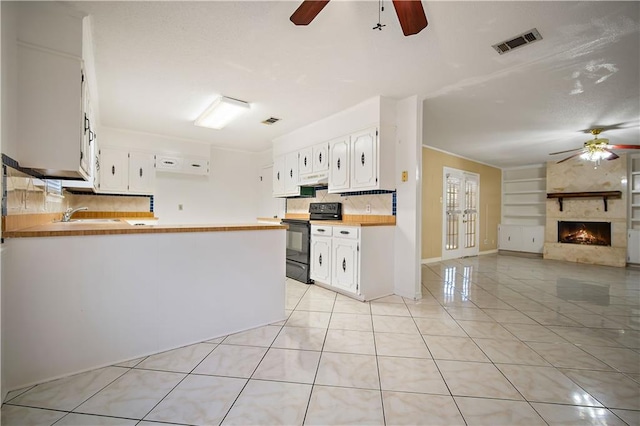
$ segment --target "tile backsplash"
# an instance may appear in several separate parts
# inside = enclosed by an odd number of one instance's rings
[[[286,213],[305,214],[309,212],[309,204],[317,202],[338,202],[342,203],[342,211],[344,215],[364,215],[368,214],[375,215],[391,215],[394,213],[393,208],[393,203],[394,193],[372,194],[353,195],[337,194],[329,194],[326,189],[316,190],[316,196],[313,198],[288,198],[286,205]],[[370,206],[371,211],[367,213],[367,205]]]

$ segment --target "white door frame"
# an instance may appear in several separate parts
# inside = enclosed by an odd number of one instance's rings
[[[480,222],[479,217],[480,189],[480,177],[478,174],[448,167],[443,167],[442,208],[442,260],[445,260],[478,255],[479,251],[479,226]],[[455,224],[455,248],[448,248],[448,218],[450,214],[447,210],[447,179],[449,175],[460,179],[460,187],[457,196],[458,208],[454,210],[452,214],[456,215],[457,221]],[[466,206],[466,181],[475,181],[477,185],[475,201],[475,209],[470,206]],[[467,220],[475,221],[475,226],[472,243],[468,245],[465,237],[467,228],[472,223]]]

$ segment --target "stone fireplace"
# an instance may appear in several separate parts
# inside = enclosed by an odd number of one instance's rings
[[[621,155],[619,159],[603,162],[595,169],[594,163],[575,158],[560,164],[553,162],[547,162],[547,193],[586,193],[604,191],[621,191],[621,198],[604,200],[600,197],[565,198],[564,200],[548,199],[546,203],[546,216],[544,258],[583,263],[623,267],[626,265],[627,240],[626,236],[627,218],[626,182],[627,172],[627,155]]]

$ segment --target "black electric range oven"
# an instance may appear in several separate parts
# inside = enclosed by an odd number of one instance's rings
[[[311,284],[314,282],[310,279],[310,220],[342,220],[342,207],[341,203],[311,203],[309,209],[309,220],[293,219],[283,219],[282,223],[287,224],[289,228],[286,233],[286,276],[304,283]]]

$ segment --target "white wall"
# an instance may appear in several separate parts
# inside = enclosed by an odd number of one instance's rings
[[[422,105],[416,95],[397,102],[396,188],[397,204],[395,242],[395,293],[408,298],[421,299],[421,243],[420,239],[421,231],[421,185],[422,167],[421,163]],[[401,182],[402,171],[408,171],[408,182]]]
[[[17,158],[17,79],[18,75],[17,70],[17,17],[16,4],[12,2],[0,2],[0,6],[2,10],[1,33],[1,87],[2,85],[1,98],[2,105],[1,112],[1,148],[3,153],[13,158]]]
[[[210,160],[210,174],[206,176],[197,176],[174,173],[160,172],[156,173],[156,188],[154,200],[154,212],[163,224],[231,223],[254,222],[258,215],[258,189],[260,166],[260,154],[218,149],[208,145],[187,140],[125,130],[102,127],[99,134],[99,147],[112,146],[157,153],[169,153],[196,156],[207,156]],[[184,210],[178,210],[180,204]]]

